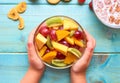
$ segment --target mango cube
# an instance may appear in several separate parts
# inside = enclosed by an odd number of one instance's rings
[[[62,44],[58,43],[54,41],[52,41],[52,44],[55,49],[64,55],[66,55],[68,47]]]
[[[35,39],[37,46],[39,50],[43,47],[44,44],[46,44],[47,40],[44,36],[39,33],[36,37]]]

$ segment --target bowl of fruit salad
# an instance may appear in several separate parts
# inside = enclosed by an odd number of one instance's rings
[[[93,5],[93,9],[95,13],[95,14],[100,21],[105,25],[112,28],[120,28],[120,0],[94,0],[92,1]]]
[[[69,17],[65,16],[53,16],[46,19],[38,26],[34,35],[34,43],[36,51],[39,57],[44,63],[46,65],[52,68],[59,69],[63,69],[68,68],[80,58],[81,58],[86,46],[86,37],[83,29],[80,24],[73,19]]]

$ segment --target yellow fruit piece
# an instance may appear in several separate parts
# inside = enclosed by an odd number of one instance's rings
[[[16,7],[16,9],[18,13],[22,13],[27,9],[27,5],[26,2],[23,2],[19,3]]]
[[[49,52],[42,57],[42,60],[50,64],[55,57],[56,57],[57,53],[56,51],[51,51]]]
[[[19,17],[19,23],[18,27],[21,31],[24,27],[24,19],[21,17]]]
[[[44,44],[46,44],[47,40],[44,36],[39,33],[38,33],[36,37],[35,36],[35,41],[37,46],[39,50],[43,47]]]
[[[85,47],[85,46],[82,40],[78,40],[75,38],[74,37],[75,44],[81,47]]]
[[[79,25],[77,23],[70,19],[66,18],[63,20],[63,26],[64,30],[74,30],[78,29]]]
[[[68,47],[62,44],[52,41],[52,44],[55,49],[64,55],[66,55]]]
[[[70,53],[67,53],[66,57],[64,61],[65,64],[70,64],[76,61],[78,58],[74,55]]]
[[[69,44],[74,45],[74,38],[72,37],[65,37],[65,39]]]
[[[39,52],[39,56],[42,57],[46,51],[47,49],[46,45],[45,47],[44,45]]]
[[[70,32],[65,30],[57,30],[56,33],[58,41],[62,40],[64,38],[70,34]]]
[[[12,19],[13,20],[18,20],[19,16],[19,15],[15,8],[12,8],[8,13],[8,18]]]

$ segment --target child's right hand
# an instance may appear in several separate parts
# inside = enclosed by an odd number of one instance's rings
[[[34,32],[35,34],[35,29],[30,33],[28,41],[28,48],[27,46],[28,50],[28,58],[30,66],[29,67],[27,72],[23,78],[22,79],[20,83],[39,83],[39,82],[41,78],[43,73],[44,73],[45,67],[45,66],[40,58],[38,57],[36,52],[35,49],[33,42]]]
[[[30,68],[37,70],[42,70],[40,69],[44,70],[45,68],[45,66],[42,61],[38,56],[35,50],[35,48],[33,42],[34,37],[35,29],[30,33],[28,40],[28,48],[27,46],[28,52],[28,59],[30,64]]]

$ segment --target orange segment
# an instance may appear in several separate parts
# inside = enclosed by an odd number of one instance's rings
[[[56,33],[58,41],[62,40],[64,38],[70,34],[70,32],[69,31],[61,30],[57,30]]]
[[[85,47],[84,43],[82,42],[84,41],[78,40],[75,38],[74,37],[75,44],[81,47]]]
[[[57,53],[56,51],[51,51],[49,52],[42,57],[42,60],[50,64],[53,58],[56,58],[54,57],[58,54]]]
[[[67,55],[64,61],[65,64],[70,64],[76,61],[78,58],[74,55],[70,53],[67,53]]]

